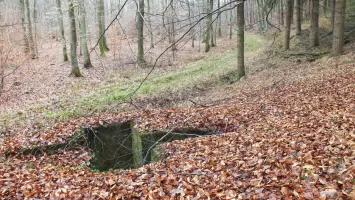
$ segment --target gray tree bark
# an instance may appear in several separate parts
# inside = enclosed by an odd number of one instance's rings
[[[243,3],[239,3],[237,6],[237,55],[238,75],[238,79],[239,79],[244,76],[245,76],[244,55],[244,31],[245,27],[244,8],[244,1]]]
[[[331,25],[332,31],[334,31],[334,27],[335,15],[335,1],[337,0],[330,0],[330,2],[331,6],[330,4],[331,10]]]
[[[146,62],[144,58],[144,44],[143,37],[144,37],[143,33],[144,29],[144,0],[139,0],[139,2],[136,15],[138,35],[137,36],[138,49],[137,58],[137,62],[138,66],[143,67],[146,65]]]
[[[71,63],[72,67],[71,71],[70,76],[76,77],[80,77],[82,76],[80,72],[80,70],[78,66],[77,53],[77,39],[76,26],[74,10],[75,7],[72,0],[68,0],[68,4],[69,8],[68,12],[69,16],[70,26],[70,47]]]
[[[80,28],[82,49],[83,54],[84,58],[84,68],[89,68],[93,67],[92,63],[91,62],[90,55],[88,47],[87,34],[86,15],[85,3],[84,0],[80,0],[79,2],[80,20]]]
[[[107,48],[105,40],[104,29],[105,31],[104,26],[105,26],[104,23],[104,0],[98,0],[97,5],[98,30],[98,36],[100,37],[99,41],[100,55],[102,56],[106,56],[106,52]]]
[[[149,29],[150,43],[150,48],[154,48],[154,42],[153,31],[152,27],[151,14],[151,8],[150,1],[152,0],[147,0],[147,8],[148,20],[148,24],[150,31]]]
[[[30,11],[29,0],[24,0],[26,17],[27,19],[27,30],[28,36],[27,36],[29,43],[30,56],[32,59],[36,59],[37,55],[36,54],[35,46],[33,35],[31,18]]]
[[[290,47],[290,38],[291,24],[292,10],[293,12],[292,1],[294,0],[286,0],[286,26],[285,31],[284,46],[284,50],[288,50]]]
[[[211,46],[214,47],[216,46],[215,41],[214,32],[213,21],[213,17],[212,13],[213,9],[213,4],[214,4],[213,0],[209,0],[210,2],[210,9],[211,17],[210,15],[211,19],[210,30],[211,34],[210,39],[211,37]]]
[[[62,43],[62,45],[63,61],[65,62],[69,60],[68,58],[66,42],[65,38],[64,25],[63,18],[63,14],[61,6],[61,0],[56,0],[58,13],[59,30],[60,32],[60,39]]]
[[[218,10],[219,8],[218,12],[218,16],[219,14],[218,19],[218,36],[221,37],[222,37],[222,32],[221,28],[222,24],[222,14],[220,8],[221,6],[220,1],[222,0],[218,0]]]
[[[20,5],[20,9],[21,23],[23,32],[24,48],[25,46],[24,51],[26,54],[29,50],[29,43],[27,35],[26,23],[25,16],[25,9],[24,0],[19,0]]]
[[[310,47],[314,47],[319,46],[319,37],[318,33],[319,25],[319,0],[312,0],[312,16],[310,30],[310,37],[309,35],[310,43]]]
[[[194,25],[192,21],[192,16],[194,16],[194,13],[192,9],[191,8],[189,0],[186,0],[186,4],[188,8],[188,15],[191,32],[190,30],[192,43],[192,47],[196,46],[195,45],[195,34]]]
[[[295,7],[296,11],[295,9],[296,19],[296,35],[300,35],[302,30],[301,29],[301,0],[295,0]]]
[[[229,39],[232,39],[233,32],[232,31],[232,8],[231,10],[232,6],[232,3],[230,5],[230,11],[229,15],[230,13],[229,20]],[[229,1],[231,2],[233,1],[231,0]]]
[[[205,52],[209,52],[210,50],[210,45],[211,33],[212,21],[211,6],[210,2],[213,0],[205,0],[207,1],[206,6],[207,9],[206,9],[208,16],[207,15],[206,25],[207,31],[206,29],[205,48]]]
[[[37,41],[37,23],[38,19],[37,14],[37,1],[35,0],[33,2],[33,16],[34,32],[34,46],[36,57],[37,59],[39,56]]]
[[[344,39],[344,26],[345,16],[346,0],[336,0],[335,7],[335,16],[333,37],[332,52],[333,55],[338,55],[342,53],[343,53]]]

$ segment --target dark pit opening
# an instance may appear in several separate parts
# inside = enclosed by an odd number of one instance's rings
[[[157,161],[165,158],[165,154],[159,144],[176,140],[182,140],[190,137],[194,137],[210,135],[209,132],[191,128],[182,129],[178,129],[168,132],[160,131],[139,133],[134,127],[133,122],[125,122],[127,123],[106,125],[95,127],[85,128],[84,130],[87,140],[87,145],[93,152],[93,157],[90,162],[92,168],[101,171],[106,171],[110,169],[127,169],[136,168],[154,161]]]

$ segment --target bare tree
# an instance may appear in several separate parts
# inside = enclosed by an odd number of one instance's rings
[[[218,0],[218,36],[221,37],[222,37],[222,32],[221,28],[222,24],[222,19],[221,4],[221,0]]]
[[[344,28],[345,14],[346,0],[336,0],[335,11],[334,31],[333,34],[332,54],[334,55],[338,55],[342,53],[343,53],[344,39]]]
[[[150,4],[151,0],[147,0],[147,6],[148,22],[149,29],[150,43],[150,48],[154,48],[154,44],[153,31],[152,27],[151,14],[152,16],[151,11],[151,6]]]
[[[334,31],[334,27],[335,15],[335,4],[336,0],[330,0],[331,14],[331,25],[332,31]]]
[[[30,55],[32,59],[36,59],[37,55],[36,56],[35,45],[33,35],[32,26],[32,22],[30,12],[29,0],[24,0],[25,10],[27,21],[27,31],[28,35],[27,36],[29,43],[29,45]]]
[[[60,37],[62,44],[63,61],[65,62],[68,61],[67,49],[66,44],[64,28],[63,15],[62,9],[61,6],[61,0],[56,0],[57,7],[58,13],[58,19],[59,25]],[[20,0],[22,1],[24,0]]]
[[[211,37],[210,35],[211,41],[211,46],[214,47],[216,46],[215,42],[214,31],[212,19],[213,19],[212,10],[213,12],[213,4],[214,4],[213,0],[209,0],[210,2],[209,1],[210,5],[210,14],[211,12],[210,16],[211,20],[211,24],[209,25],[210,27]]]
[[[102,56],[106,56],[106,52],[107,48],[105,35],[104,30],[105,30],[104,17],[104,0],[98,0],[97,5],[97,11],[98,27],[99,45],[100,51],[100,55]]]
[[[207,1],[206,6],[207,9],[206,9],[208,16],[207,15],[206,25],[207,31],[206,29],[205,46],[205,52],[209,52],[210,50],[210,43],[211,35],[212,19],[212,15],[211,4],[209,3],[213,0],[205,0]]]
[[[284,45],[284,49],[287,50],[290,48],[290,38],[291,24],[292,10],[293,12],[292,1],[294,0],[286,0],[286,27],[285,32]]]
[[[301,0],[295,0],[295,7],[296,11],[295,9],[296,19],[296,35],[300,35],[302,30],[301,29]]]
[[[310,43],[310,47],[314,47],[319,46],[319,38],[318,34],[319,24],[319,0],[312,0],[312,14],[310,30],[310,37],[309,35]]]
[[[86,12],[84,0],[79,0],[79,7],[80,15],[79,20],[80,18],[80,28],[82,49],[84,57],[84,68],[89,68],[93,67],[92,63],[91,62],[89,51],[88,49],[87,34],[86,16]]]
[[[71,76],[76,77],[80,77],[82,76],[80,72],[80,70],[78,66],[77,53],[77,39],[76,26],[74,10],[75,7],[72,0],[68,0],[69,9],[68,11],[70,23],[70,49],[71,61],[72,69],[70,75]]]
[[[144,58],[144,40],[143,42],[144,37],[143,33],[144,23],[144,0],[139,0],[136,16],[137,24],[138,35],[137,36],[138,48],[137,59],[137,63],[140,67],[144,67],[146,64],[146,62]]]
[[[239,79],[244,76],[245,76],[244,55],[244,31],[245,27],[244,8],[244,2],[237,4],[237,54],[238,74],[238,79]]]
[[[26,23],[25,16],[25,9],[24,0],[19,0],[20,5],[20,9],[21,23],[23,32],[24,36],[23,34],[24,46],[25,46],[24,51],[25,52],[27,53],[29,50],[29,43],[27,35]]]

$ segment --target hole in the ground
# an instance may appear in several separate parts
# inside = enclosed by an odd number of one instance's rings
[[[136,168],[153,161],[157,161],[165,158],[165,154],[160,147],[160,144],[176,140],[182,140],[191,137],[196,137],[200,136],[211,135],[208,131],[203,131],[191,128],[182,129],[178,129],[168,132],[161,131],[141,133],[134,129],[132,121],[127,123],[106,125],[97,127],[86,128],[84,129],[87,139],[88,146],[93,152],[93,159],[90,161],[93,169],[101,171],[106,171],[110,169],[125,169]]]

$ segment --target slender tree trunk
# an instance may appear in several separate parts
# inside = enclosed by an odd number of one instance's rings
[[[285,24],[284,21],[284,7],[283,0],[280,1],[281,11],[281,24],[284,25]]]
[[[237,6],[237,55],[238,75],[238,79],[239,79],[244,76],[245,76],[244,56],[244,31],[245,27],[244,10],[244,1],[243,3],[239,3]]]
[[[34,0],[33,3],[33,15],[34,31],[34,48],[36,56],[37,59],[39,55],[37,43],[37,5],[36,7],[37,3],[37,0]]]
[[[318,34],[319,24],[319,0],[312,0],[312,15],[310,31],[310,47],[314,47],[319,46],[319,38]]]
[[[210,35],[211,39],[211,47],[215,47],[216,46],[215,41],[214,32],[213,21],[213,17],[212,13],[213,9],[213,0],[209,0],[210,2],[210,9],[211,13],[210,18],[211,16],[211,22],[210,26],[211,36]]]
[[[194,42],[195,40],[195,36],[194,25],[192,21],[193,12],[191,8],[189,0],[186,0],[186,4],[188,8],[188,15],[190,27],[191,31],[190,29],[190,34],[192,42],[192,47],[194,47],[195,46]]]
[[[104,0],[98,0],[97,7],[98,17],[97,15],[98,21],[98,37],[100,37],[99,41],[100,55],[102,56],[106,56],[106,51],[107,49],[105,44],[104,27],[103,14],[104,16]]]
[[[56,0],[58,12],[59,32],[60,30],[60,39],[62,43],[62,47],[63,59],[64,62],[68,61],[68,59],[66,43],[64,29],[63,14],[61,6],[61,0]]]
[[[346,0],[336,0],[335,11],[335,15],[334,28],[333,37],[332,54],[334,55],[338,55],[342,53],[343,53],[344,39],[344,28],[345,14]]]
[[[175,34],[175,13],[176,15],[174,0],[171,4],[171,16],[170,14],[171,18],[171,37],[172,47],[173,59],[175,59],[175,52],[177,51],[175,36],[176,32]]]
[[[105,27],[106,29],[105,24],[105,20],[106,22],[105,17],[106,19],[105,15],[106,11],[105,10],[105,1],[103,0],[99,0],[101,1],[102,11],[102,16],[101,14],[102,20],[102,29],[104,33]],[[109,51],[108,45],[107,43],[106,34],[104,34],[103,37],[103,43],[106,51]]]
[[[138,44],[137,63],[140,67],[144,67],[146,63],[144,57],[144,48],[143,43],[144,43],[143,39],[144,35],[143,36],[144,20],[144,0],[139,0],[139,2],[136,15],[138,16],[136,18],[137,22],[137,26],[138,34],[137,38],[138,38],[137,42]]]
[[[336,0],[330,0],[331,8],[331,24],[332,32],[334,32],[334,28],[335,14],[335,4]]]
[[[258,20],[259,30],[261,33],[264,29],[263,19],[262,14],[262,5],[260,1],[260,0],[255,1],[257,2],[257,8]]]
[[[231,10],[232,6],[232,3],[230,3],[230,9],[229,24],[229,38],[231,41],[232,37],[232,33],[233,35],[232,30],[232,8]],[[232,0],[229,1],[232,2]]]
[[[75,7],[72,0],[68,0],[69,8],[69,12],[68,10],[69,15],[70,27],[70,49],[71,61],[72,69],[70,75],[71,76],[76,77],[80,77],[82,76],[80,72],[80,70],[78,66],[77,54],[77,43],[76,26],[74,10]]]
[[[308,11],[309,5],[308,7],[309,0],[303,0],[303,18],[306,20],[308,20]]]
[[[323,11],[322,14],[325,15],[326,15],[327,11],[327,0],[323,0],[322,11]]]
[[[147,5],[148,23],[149,27],[150,31],[149,29],[150,41],[150,48],[154,48],[154,42],[152,25],[151,16],[151,8],[150,1],[152,0],[147,0]]]
[[[219,14],[218,19],[218,36],[221,37],[222,37],[222,32],[221,28],[222,24],[222,13],[220,9],[221,9],[220,6],[221,8],[220,1],[222,0],[218,0],[218,16]]]
[[[294,13],[293,9],[294,11],[294,8],[295,0],[292,0],[291,4],[292,2],[292,13]],[[291,17],[291,24],[295,23],[294,22],[294,14],[292,14]]]
[[[207,2],[207,4],[206,4],[208,16],[207,15],[206,25],[207,31],[206,29],[205,48],[205,52],[209,52],[210,50],[210,43],[211,35],[212,19],[212,15],[211,6],[210,2],[213,0],[206,0]]]
[[[301,29],[301,5],[300,7],[301,3],[301,0],[295,0],[295,7],[296,11],[295,9],[296,17],[296,35],[300,35],[302,30]]]
[[[287,50],[290,48],[290,37],[291,25],[292,9],[293,11],[292,2],[294,0],[286,0],[286,23],[285,36],[284,40],[285,44],[284,45],[284,49]]]
[[[93,67],[92,63],[91,62],[90,55],[88,47],[87,34],[86,15],[85,3],[84,0],[80,0],[79,10],[80,12],[80,24],[81,42],[82,50],[84,57],[84,68],[89,68]]]
[[[25,9],[24,0],[19,0],[20,6],[21,23],[23,32],[24,47],[24,51],[26,54],[29,50],[29,43],[27,35],[28,34],[26,28],[25,11]]]
[[[32,28],[32,24],[31,20],[30,11],[29,0],[24,0],[25,6],[25,10],[27,21],[27,25],[28,35],[29,45],[30,55],[32,59],[36,59],[36,56],[35,47]]]

